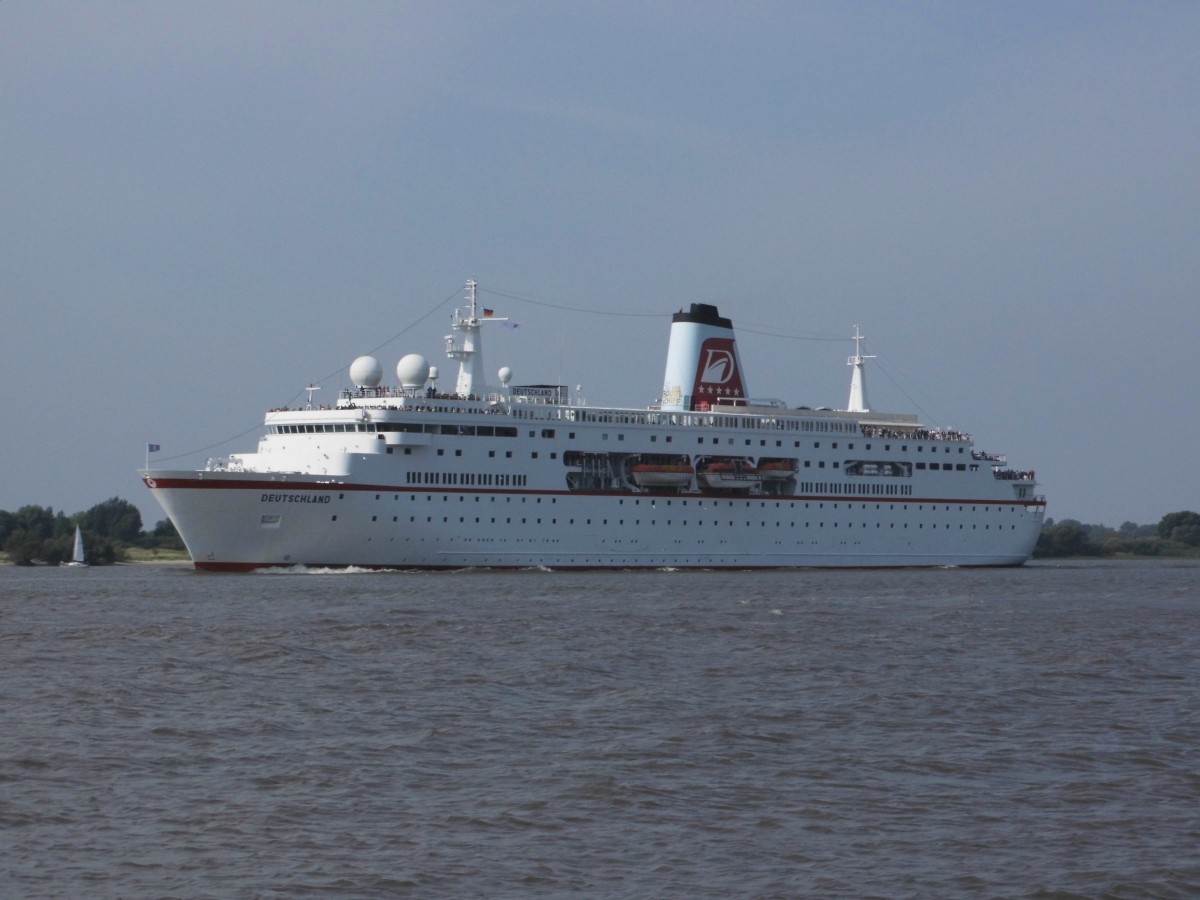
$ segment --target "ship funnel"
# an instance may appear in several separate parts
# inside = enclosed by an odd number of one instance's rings
[[[745,400],[747,396],[731,320],[720,316],[716,307],[708,304],[691,304],[690,310],[677,312],[672,319],[661,406],[662,410],[704,410],[720,400]]]

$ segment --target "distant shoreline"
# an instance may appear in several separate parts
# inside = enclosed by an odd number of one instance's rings
[[[103,568],[127,566],[193,566],[194,562],[190,557],[185,556],[178,558],[158,558],[123,560],[108,564],[101,564],[89,565],[88,568]],[[24,568],[28,569],[45,568],[60,568],[59,564],[36,561],[29,565],[19,565],[4,558],[0,558],[0,568]]]

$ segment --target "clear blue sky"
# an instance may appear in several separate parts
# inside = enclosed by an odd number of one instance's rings
[[[181,467],[254,446],[264,410],[291,402],[311,380],[332,400],[354,356],[374,350],[387,369],[412,350],[439,364],[453,296],[468,277],[497,292],[484,301],[523,326],[487,335],[488,369],[512,365],[517,381],[579,383],[590,402],[645,406],[660,392],[670,313],[694,301],[714,303],[736,323],[751,393],[808,405],[846,405],[851,342],[805,339],[866,333],[871,403],[973,433],[982,447],[1039,472],[1051,516],[1117,525],[1200,507],[1200,353],[1200,4],[1193,2],[502,2],[5,2],[0,5],[0,366],[7,392],[0,444],[0,509],[36,503],[73,513],[115,495],[139,504],[148,527],[163,516],[136,477],[148,440],[164,446],[155,463]]]

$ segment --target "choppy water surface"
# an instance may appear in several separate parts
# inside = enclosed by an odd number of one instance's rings
[[[178,567],[0,570],[0,895],[16,897],[651,896],[1197,896],[1200,884],[1200,568],[1194,562],[1032,565],[1016,570],[729,573],[326,573],[213,576]]]

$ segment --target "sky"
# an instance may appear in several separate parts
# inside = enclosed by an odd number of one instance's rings
[[[643,407],[659,398],[671,314],[693,302],[712,303],[735,322],[749,393],[798,405],[846,407],[854,326],[864,332],[870,405],[972,433],[978,446],[1038,475],[1051,517],[1112,525],[1156,523],[1167,512],[1200,509],[1200,302],[1200,5],[1193,2],[711,2],[703,0],[536,2],[61,2],[0,2],[0,369],[8,397],[0,427],[0,510],[36,503],[72,514],[115,496],[137,503],[148,529],[164,516],[136,475],[154,441],[153,466],[187,468],[255,446],[266,409],[302,403],[310,382],[331,403],[358,355],[374,353],[390,374],[401,355],[417,351],[450,375],[442,341],[467,279],[479,281],[481,302],[521,326],[485,334],[487,368],[512,367],[515,383],[567,383],[590,403]]]

